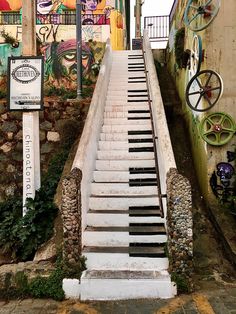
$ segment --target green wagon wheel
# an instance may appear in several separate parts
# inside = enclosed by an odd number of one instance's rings
[[[229,142],[235,133],[235,129],[236,129],[235,123],[232,117],[229,115],[225,113],[221,112],[218,112],[210,114],[203,119],[200,124],[199,127],[200,134],[204,141],[211,145],[217,146],[221,146]]]
[[[200,31],[204,29],[209,26],[209,25],[214,19],[217,15],[221,4],[220,0],[188,0],[184,15],[184,22],[187,27],[193,31]]]
[[[192,43],[190,59],[190,70],[193,76],[194,75],[200,71],[202,59],[202,41],[200,36],[198,35],[194,35]]]
[[[211,70],[203,70],[194,75],[191,79],[187,85],[185,95],[187,104],[192,110],[200,112],[206,111],[213,107],[219,100],[222,95],[223,91],[223,83],[222,79],[219,74]]]

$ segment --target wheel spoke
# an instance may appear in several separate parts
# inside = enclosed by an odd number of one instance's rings
[[[215,87],[207,89],[207,91],[211,91],[218,90],[222,87],[218,86],[220,87]],[[206,87],[207,87],[207,86],[206,85]]]
[[[210,73],[210,74],[206,82],[204,87],[207,87],[213,74],[214,73]]]
[[[222,131],[226,131],[230,133],[230,134],[235,133],[235,130],[232,128],[227,128],[223,127],[222,130]]]
[[[208,0],[205,4],[205,6],[208,6],[212,1],[213,0]]]
[[[210,119],[212,118],[208,117],[204,120],[207,121],[212,127],[215,123]]]
[[[200,82],[199,81],[198,77],[196,77],[196,80],[200,88],[201,90],[202,88],[202,86]]]
[[[189,96],[194,95],[200,94],[202,92],[199,91],[194,92],[188,93]]]
[[[194,5],[191,4],[189,7],[194,9],[198,10],[198,7]]]
[[[202,97],[201,94],[195,106],[195,108],[197,108],[199,104]]]
[[[216,138],[216,142],[219,143],[220,143],[221,135],[221,133],[217,133],[215,134]]]
[[[207,101],[210,107],[212,106],[212,104],[207,94],[205,92],[204,97]]]
[[[195,18],[196,19],[199,15],[199,13],[198,13],[192,17],[191,20],[188,21],[189,26]]]

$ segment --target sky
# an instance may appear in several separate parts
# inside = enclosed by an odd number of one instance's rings
[[[144,17],[147,16],[169,15],[174,0],[144,0],[144,4],[142,6],[142,16],[141,29],[143,29],[144,23]],[[131,38],[135,38],[135,25],[134,10],[134,6],[136,2],[136,0],[130,0],[131,6]]]

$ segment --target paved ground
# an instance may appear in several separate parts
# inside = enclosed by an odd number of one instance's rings
[[[209,282],[206,282],[206,290],[187,295],[181,295],[173,299],[165,300],[134,300],[107,302],[87,302],[71,301],[57,302],[53,300],[31,299],[21,300],[6,302],[0,302],[0,314],[84,314],[154,314],[167,314],[171,313],[176,314],[230,314],[236,314],[236,285],[229,285],[217,288]]]

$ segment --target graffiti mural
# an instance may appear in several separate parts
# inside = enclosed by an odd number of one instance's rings
[[[69,89],[75,89],[77,85],[77,75],[76,52],[76,39],[70,39],[70,40],[58,42],[53,42],[49,44],[42,46],[41,50],[44,55],[45,59],[45,86],[53,86],[57,88],[63,87]],[[82,67],[83,77],[87,78],[91,78],[92,73],[91,70],[92,67],[96,62],[100,62],[104,53],[105,45],[101,43],[87,43],[83,42],[82,47]]]
[[[0,11],[17,11],[21,9],[22,5],[22,1],[20,0],[1,0],[0,3]]]
[[[227,151],[227,156],[228,162],[221,162],[216,165],[216,169],[213,173],[210,179],[210,185],[213,192],[216,197],[220,199],[223,203],[231,203],[233,198],[236,197],[235,182],[235,171],[234,167],[229,163],[236,159],[236,155],[235,152],[233,152]]]

